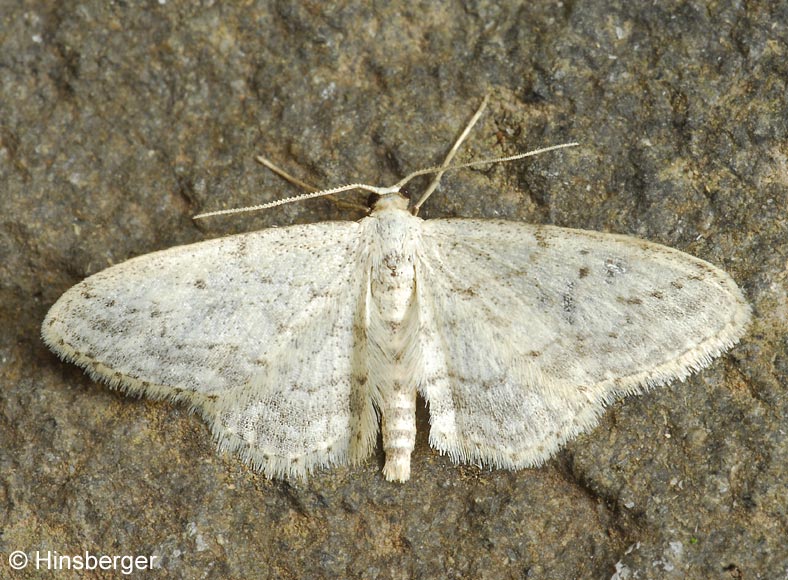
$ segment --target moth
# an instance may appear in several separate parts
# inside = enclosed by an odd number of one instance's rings
[[[313,223],[230,236],[143,255],[97,273],[70,289],[52,307],[42,324],[43,341],[62,358],[85,368],[89,375],[125,392],[185,403],[207,421],[221,449],[230,449],[271,478],[301,478],[319,467],[362,462],[373,453],[381,429],[387,480],[408,481],[415,440],[417,394],[429,405],[431,446],[455,460],[513,469],[539,465],[553,455],[564,442],[593,427],[607,405],[627,395],[688,376],[730,348],[742,337],[750,317],[750,306],[731,277],[713,265],[675,249],[627,236],[499,220],[419,218],[398,190],[413,175],[447,170],[452,156],[483,109],[483,104],[442,166],[417,172],[391,188],[351,185],[328,192],[358,187],[382,194],[367,217],[359,221]]]

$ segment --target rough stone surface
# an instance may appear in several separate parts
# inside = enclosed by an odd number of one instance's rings
[[[788,240],[788,4],[775,2],[593,3],[558,2],[362,3],[61,2],[4,1],[0,14],[0,461],[0,577],[62,577],[8,568],[12,551],[156,556],[156,578],[783,578],[787,576]],[[383,454],[359,468],[334,469],[298,485],[266,480],[229,455],[216,455],[206,426],[180,406],[130,399],[88,380],[77,368],[59,361],[39,340],[39,325],[48,308],[64,290],[91,273],[135,255],[208,237],[277,225],[362,216],[331,200],[310,201],[243,217],[191,222],[194,212],[258,203],[298,192],[252,161],[260,151],[309,181],[325,186],[355,181],[391,183],[409,170],[438,161],[486,92],[492,105],[460,158],[503,154],[575,139],[583,148],[488,169],[450,173],[421,215],[498,217],[638,235],[694,254],[731,272],[756,309],[752,330],[732,352],[692,379],[613,406],[596,430],[572,443],[544,468],[513,472],[457,467],[427,447],[427,411],[422,412],[410,483],[388,484],[379,472]]]

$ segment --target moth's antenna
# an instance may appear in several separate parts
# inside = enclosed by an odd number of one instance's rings
[[[448,168],[457,151],[470,132],[472,128],[477,122],[487,105],[489,100],[489,93],[484,98],[476,112],[450,150],[441,166],[443,168]],[[426,201],[437,187],[445,171],[439,171],[435,176],[425,191],[411,210],[413,215],[417,215],[420,208]]]
[[[270,170],[287,181],[311,193],[319,191],[323,188],[316,187],[293,176],[266,158],[259,154],[255,159]],[[330,198],[340,207],[357,211],[364,213],[368,212],[369,208],[363,205],[346,201],[334,195],[326,194],[326,197]]]
[[[572,142],[546,147],[523,153],[502,157],[491,158],[455,165],[450,164],[460,146],[480,117],[489,99],[486,95],[479,108],[452,147],[441,165],[414,171],[392,186],[386,187],[357,183],[321,190],[291,175],[262,156],[255,158],[262,164],[288,181],[310,191],[306,193],[258,205],[203,213],[194,216],[195,219],[249,212],[267,209],[294,202],[331,195],[349,190],[358,189],[382,195],[399,192],[404,185],[416,177],[432,173],[436,174],[427,189],[411,210],[415,216],[423,204],[435,190],[441,178],[446,171],[516,160],[559,149],[577,146],[580,143]]]
[[[311,192],[258,205],[232,209],[220,210],[195,215],[192,219],[200,219],[217,216],[257,211],[271,208],[286,204],[303,200],[326,196],[355,189],[363,190],[382,195],[398,192],[400,190],[396,186],[386,187],[373,186],[367,184],[355,183],[333,188]]]
[[[408,175],[392,187],[398,190],[408,182],[414,178],[422,175],[439,172],[443,173],[450,170],[454,170],[496,163],[506,162],[520,159],[560,149],[578,146],[580,142],[570,142],[537,149],[527,152],[508,156],[484,159],[456,165],[442,166],[435,166],[415,171]]]

